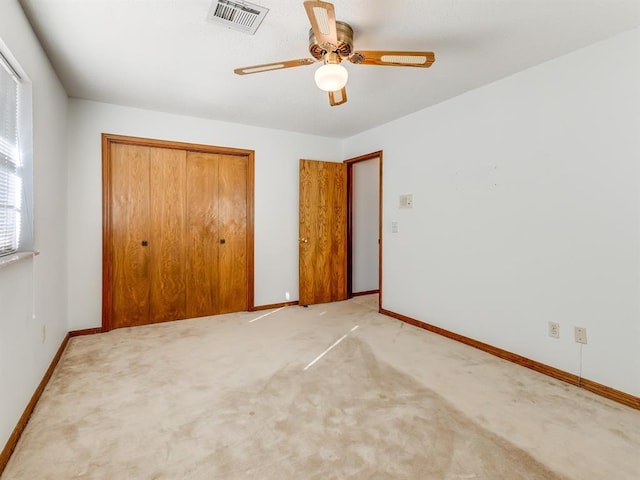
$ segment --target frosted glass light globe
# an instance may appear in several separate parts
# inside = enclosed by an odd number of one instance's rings
[[[316,70],[314,77],[317,85],[321,90],[329,92],[341,90],[346,85],[348,78],[348,72],[346,68],[339,64],[324,64]]]

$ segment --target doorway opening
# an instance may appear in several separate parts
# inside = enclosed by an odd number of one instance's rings
[[[382,150],[343,161],[347,166],[347,208],[348,212],[347,221],[347,290],[348,298],[360,295],[379,294],[378,307],[381,308],[382,298],[382,178],[383,159]]]

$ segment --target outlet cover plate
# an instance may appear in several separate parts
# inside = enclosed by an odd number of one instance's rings
[[[576,326],[574,327],[575,341],[575,342],[583,344],[587,344],[587,331],[586,327],[582,327]]]

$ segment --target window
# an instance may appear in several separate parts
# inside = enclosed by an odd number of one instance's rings
[[[0,256],[32,248],[31,193],[32,177],[31,156],[31,90],[30,85],[15,67],[16,63],[9,61],[4,49],[0,49]]]

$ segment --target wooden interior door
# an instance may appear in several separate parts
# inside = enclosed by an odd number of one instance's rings
[[[103,134],[103,330],[253,309],[254,155],[251,151]]]
[[[189,152],[187,158],[187,235],[188,239],[187,270],[187,316],[194,317],[248,310],[247,282],[247,180],[248,162],[246,157],[195,152]]]
[[[184,239],[185,189],[185,151],[130,145],[112,144],[113,235],[113,270],[114,274],[113,327],[132,326],[185,318],[185,284],[184,279],[185,257]]]
[[[299,223],[299,304],[306,305],[343,300],[347,298],[347,263],[346,259],[347,239],[347,188],[346,165],[340,163],[305,160],[300,160]]]

